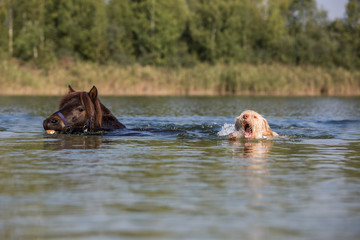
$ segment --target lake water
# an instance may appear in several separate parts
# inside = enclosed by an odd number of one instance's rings
[[[148,131],[117,131],[104,136],[58,135],[45,135],[41,122],[57,109],[58,97],[0,97],[0,239],[239,239],[343,239],[360,239],[360,98],[318,97],[99,97],[128,129],[143,128]],[[228,141],[226,136],[233,127],[234,118],[246,109],[252,109],[262,114],[281,138],[274,140]]]

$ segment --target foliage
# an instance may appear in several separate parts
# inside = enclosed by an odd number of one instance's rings
[[[360,0],[349,0],[346,6],[346,16],[342,19],[328,20],[326,12],[317,8],[315,0],[147,0],[0,0],[0,54],[2,58],[13,57],[48,68],[49,63],[66,58],[102,63],[136,64],[164,66],[193,66],[199,62],[215,64],[220,63],[232,64],[242,62],[259,64],[266,63],[280,63],[290,65],[314,65],[324,67],[343,67],[349,69],[356,69],[360,67]]]

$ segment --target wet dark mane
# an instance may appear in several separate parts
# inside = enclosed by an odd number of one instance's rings
[[[95,102],[93,102],[87,92],[70,92],[61,99],[59,105],[59,109],[61,109],[66,106],[69,102],[72,102],[80,100],[82,106],[85,108],[87,116],[90,120],[93,116],[93,122],[91,128],[93,129],[98,128],[102,128],[102,120],[103,114],[100,101],[96,98]]]

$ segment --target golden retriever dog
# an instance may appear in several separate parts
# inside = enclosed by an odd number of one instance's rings
[[[270,138],[279,136],[278,134],[272,131],[266,119],[256,112],[252,110],[246,110],[239,115],[235,120],[235,132],[229,135],[229,139],[236,139],[240,138],[251,139],[255,139]]]

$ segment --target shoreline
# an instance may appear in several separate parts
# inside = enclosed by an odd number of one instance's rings
[[[206,94],[197,93],[183,94],[176,94],[156,93],[152,94],[142,93],[125,93],[115,94],[101,91],[101,88],[97,87],[99,92],[99,97],[160,97],[350,97],[360,97],[360,93],[358,94],[322,94],[324,95],[318,94],[286,94],[278,93],[280,94],[264,93],[252,93],[224,94],[218,94],[214,93]],[[12,91],[14,90],[9,91],[5,90],[5,92],[0,93],[0,97],[19,97],[23,96],[46,97],[61,97],[68,93],[64,90],[63,93],[47,92],[46,93],[34,90],[26,91]],[[75,89],[81,91],[88,91],[85,89]]]
[[[350,96],[360,96],[360,70],[351,71],[341,68],[326,69],[313,66],[292,66],[280,64],[263,64],[255,65],[244,63],[226,65],[222,64],[211,65],[207,64],[201,64],[188,68],[172,68],[136,65],[125,66],[117,65],[102,65],[85,62],[58,62],[53,64],[46,69],[40,69],[28,64],[21,64],[16,59],[0,61],[0,74],[1,96],[18,96],[22,95],[29,96],[61,96],[67,93],[67,86],[71,85],[75,90],[87,91],[94,85],[98,88],[99,96]]]

